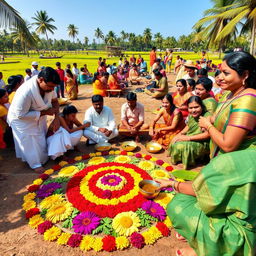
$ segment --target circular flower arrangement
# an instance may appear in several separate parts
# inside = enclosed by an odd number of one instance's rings
[[[24,196],[23,208],[26,212],[26,217],[31,227],[36,229],[48,241],[55,241],[59,244],[77,247],[85,251],[91,250],[99,251],[103,250],[107,251],[122,250],[131,246],[138,248],[155,243],[157,239],[169,235],[171,223],[166,214],[166,207],[173,197],[171,188],[161,191],[154,200],[145,199],[139,191],[139,182],[144,179],[153,179],[160,178],[171,179],[172,166],[149,155],[122,151],[109,151],[111,152],[94,153],[77,157],[68,161],[62,161],[57,165],[47,170],[36,179],[28,188],[29,193]]]

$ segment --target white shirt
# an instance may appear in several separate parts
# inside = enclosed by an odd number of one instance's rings
[[[20,131],[34,135],[38,133],[38,129],[39,119],[46,116],[40,116],[42,108],[46,109],[52,106],[51,103],[53,98],[57,98],[55,91],[45,93],[44,98],[41,97],[39,89],[37,85],[37,78],[36,76],[21,85],[17,90],[15,94],[14,98],[8,112],[7,120],[9,124],[15,123],[16,128]]]
[[[79,69],[74,67],[72,69],[72,73],[77,76],[79,75]]]
[[[35,70],[32,66],[31,73],[32,71],[32,76],[35,76],[39,74],[39,72],[36,68]]]
[[[4,79],[0,79],[0,89],[5,89],[6,85],[4,81],[2,80]]]
[[[98,131],[99,128],[106,128],[109,130],[113,131],[116,125],[115,122],[113,113],[111,109],[112,108],[106,107],[108,106],[103,106],[103,109],[100,114],[97,112],[96,111],[92,105],[85,113],[84,123],[90,122],[91,123],[91,127],[95,132]]]
[[[32,76],[26,75],[24,79],[24,81],[28,81]]]

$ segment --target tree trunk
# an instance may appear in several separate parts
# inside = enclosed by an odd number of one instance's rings
[[[255,53],[255,47],[254,49],[255,45],[255,37],[256,23],[256,19],[253,19],[253,23],[251,37],[250,52],[253,56]]]

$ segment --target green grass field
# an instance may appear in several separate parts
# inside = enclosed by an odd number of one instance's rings
[[[33,54],[29,57],[22,55],[17,55],[7,56],[5,60],[6,62],[11,61],[21,61],[18,63],[0,64],[0,69],[3,73],[3,78],[6,83],[9,76],[14,75],[21,74],[25,76],[25,68],[31,68],[31,61],[38,61],[39,67],[44,66],[50,66],[54,68],[57,61],[60,61],[62,65],[62,68],[65,68],[67,64],[71,64],[75,62],[77,63],[79,68],[86,64],[90,72],[94,73],[97,68],[97,62],[99,57],[106,58],[108,64],[112,64],[119,61],[119,57],[107,57],[106,52],[93,51],[89,51],[87,56],[86,52],[79,52],[77,55],[75,52],[69,53],[70,52],[59,53],[59,55],[65,55],[60,59],[40,59],[38,55]],[[174,61],[177,55],[187,60],[192,60],[194,61],[200,59],[201,57],[200,53],[186,52],[174,52]],[[125,52],[125,55],[130,56],[126,58],[129,60],[130,57],[133,53],[137,58],[140,53],[149,66],[149,52]],[[219,59],[218,54],[209,54],[208,58],[212,60],[215,65],[221,63],[221,59]]]

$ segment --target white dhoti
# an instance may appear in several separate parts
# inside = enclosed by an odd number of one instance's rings
[[[89,139],[89,143],[101,143],[106,142],[111,139],[117,136],[118,134],[118,129],[116,128],[114,128],[110,136],[108,137],[104,134],[98,131],[95,131],[93,128],[89,127],[84,130],[84,136],[88,138]]]
[[[16,157],[22,159],[22,161],[27,162],[32,169],[34,169],[42,166],[48,159],[46,139],[46,129],[47,129],[45,117],[41,117],[37,123],[34,123],[35,127],[27,125],[28,126],[24,126],[23,122],[22,125],[20,120],[13,121],[11,125],[14,139],[15,147]],[[23,129],[26,127],[27,130]]]
[[[67,150],[72,149],[78,144],[83,134],[83,131],[81,130],[76,131],[72,133],[70,133],[65,129],[61,126],[57,132],[56,132],[51,136],[47,138],[48,152],[48,156],[50,156],[53,160],[60,156],[64,154]]]

